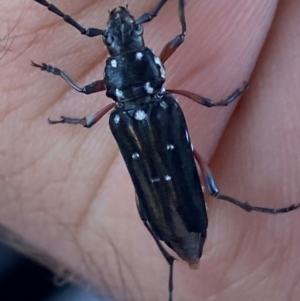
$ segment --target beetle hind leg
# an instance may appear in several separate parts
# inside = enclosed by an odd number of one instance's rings
[[[200,155],[199,153],[194,150],[194,156],[199,165],[201,170],[208,189],[210,194],[214,197],[218,199],[224,200],[233,204],[248,212],[255,211],[257,212],[273,214],[286,213],[300,208],[300,203],[291,205],[286,207],[278,208],[274,208],[255,206],[252,205],[247,202],[243,202],[226,195],[221,194],[218,188],[214,178],[208,166],[205,161]]]
[[[173,266],[175,258],[167,252],[162,244],[158,238],[149,225],[146,217],[139,203],[138,197],[136,195],[136,198],[137,208],[141,219],[147,229],[148,230],[155,241],[160,251],[167,262],[169,266],[169,273],[168,288],[169,296],[168,301],[172,301],[173,300],[172,296],[173,290]]]

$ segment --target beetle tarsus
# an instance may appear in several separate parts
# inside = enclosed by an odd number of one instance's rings
[[[50,125],[62,123],[63,124],[80,124],[84,126],[86,126],[86,117],[82,118],[73,118],[62,116],[61,115],[61,120],[52,120],[49,118],[48,117],[48,122]]]

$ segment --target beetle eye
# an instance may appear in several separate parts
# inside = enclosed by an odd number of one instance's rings
[[[135,24],[134,29],[133,35],[136,36],[141,36],[143,33],[143,29],[142,25],[138,24]]]
[[[106,34],[104,35],[103,36],[103,41],[104,41],[106,45],[111,45],[114,41],[114,36],[110,34]]]

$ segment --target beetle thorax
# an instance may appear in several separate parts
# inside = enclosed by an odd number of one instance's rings
[[[104,80],[106,88],[106,95],[120,104],[125,103],[139,101],[138,103],[145,102],[154,101],[164,93],[163,85],[165,80],[165,70],[159,58],[153,54],[153,53],[148,47],[142,47],[144,48],[137,51],[133,51],[108,58],[106,62],[106,66],[104,74]]]

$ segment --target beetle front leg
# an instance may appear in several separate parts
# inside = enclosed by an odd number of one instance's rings
[[[145,13],[140,17],[136,20],[136,24],[142,24],[148,22],[150,22],[153,18],[157,16],[157,15],[161,9],[165,4],[168,0],[160,0],[152,12],[148,13]]]
[[[177,35],[175,38],[165,45],[159,56],[163,64],[164,64],[167,60],[176,50],[184,41],[184,40],[186,33],[186,26],[185,15],[184,11],[185,1],[183,0],[179,0],[179,5],[178,12],[182,30],[181,34]]]
[[[231,197],[226,195],[221,194],[216,183],[211,171],[205,161],[198,152],[194,150],[194,156],[200,167],[204,179],[209,192],[212,196],[218,199],[224,200],[233,204],[243,209],[248,212],[254,211],[264,213],[275,214],[282,213],[286,213],[300,208],[300,203],[291,205],[286,207],[278,208],[273,208],[254,206],[246,202],[242,202]]]
[[[62,116],[61,115],[61,120],[54,121],[49,118],[48,119],[49,124],[53,125],[54,124],[62,123],[67,124],[80,124],[85,127],[88,128],[92,127],[95,123],[96,123],[109,111],[115,107],[115,103],[111,103],[106,106],[92,115],[87,117],[79,118],[73,118]]]
[[[87,85],[83,87],[78,86],[68,74],[61,70],[57,68],[47,64],[43,63],[41,65],[37,64],[32,61],[31,66],[35,67],[40,68],[40,70],[48,72],[52,74],[57,75],[61,77],[73,88],[77,91],[81,93],[88,94],[104,91],[105,89],[104,81],[103,80],[99,80]]]
[[[154,239],[159,249],[167,262],[169,266],[169,278],[168,285],[169,297],[168,301],[172,301],[173,300],[172,296],[173,290],[173,267],[175,258],[168,253],[164,248],[163,246],[150,227],[147,221],[142,219],[143,223]]]
[[[211,107],[226,106],[235,100],[240,96],[246,91],[250,88],[248,83],[244,81],[243,84],[244,84],[243,88],[240,88],[234,91],[230,96],[223,100],[218,101],[214,101],[210,99],[194,93],[188,91],[171,89],[166,90],[170,93],[178,94],[186,97],[202,105],[210,108]]]

